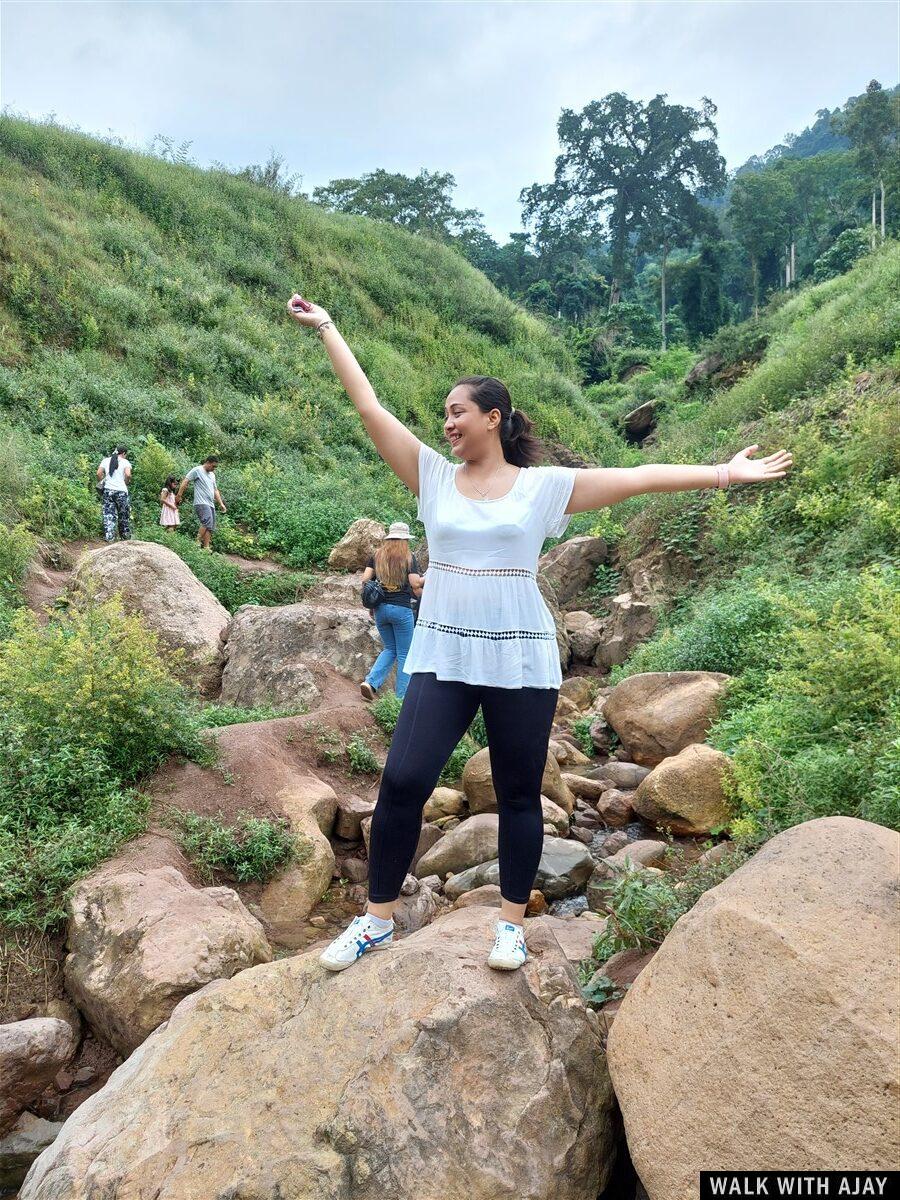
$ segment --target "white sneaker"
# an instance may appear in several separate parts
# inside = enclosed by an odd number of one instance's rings
[[[347,929],[335,938],[319,957],[319,962],[328,969],[334,971],[342,970],[351,965],[367,952],[386,949],[392,945],[394,926],[392,921],[388,929],[374,925],[369,913],[355,916]]]
[[[496,935],[493,948],[488,958],[488,965],[494,968],[504,970],[515,970],[528,959],[523,926],[512,923],[501,918],[496,922]]]

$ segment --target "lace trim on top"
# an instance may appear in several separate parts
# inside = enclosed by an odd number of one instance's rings
[[[439,632],[453,634],[464,637],[471,637],[495,640],[504,640],[523,639],[556,641],[556,632],[521,630],[510,630],[496,631],[455,626],[422,618],[418,619],[417,626],[433,629]]]
[[[429,569],[433,568],[466,575],[477,576],[514,576],[535,578],[535,572],[522,568],[477,569],[431,560],[429,564]]]

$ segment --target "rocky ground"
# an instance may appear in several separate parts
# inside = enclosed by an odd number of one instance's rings
[[[602,966],[621,994],[598,1013],[584,1001],[576,973],[605,925],[611,886],[624,870],[667,870],[672,840],[693,860],[728,818],[722,789],[729,760],[703,741],[729,677],[704,671],[635,675],[610,688],[603,676],[653,628],[654,587],[668,576],[661,562],[632,564],[632,590],[611,599],[604,617],[578,607],[607,549],[600,538],[572,538],[541,559],[540,585],[556,621],[564,679],[542,784],[546,843],[525,923],[530,960],[519,972],[496,973],[484,965],[499,897],[496,803],[487,749],[475,754],[453,786],[437,788],[425,806],[420,840],[396,914],[397,946],[336,976],[321,970],[317,953],[366,903],[368,831],[380,776],[352,772],[342,748],[361,736],[383,764],[387,743],[357,687],[380,647],[369,615],[358,605],[359,571],[381,530],[358,521],[334,550],[332,566],[300,604],[226,612],[174,554],[149,542],[78,548],[78,567],[47,564],[29,588],[30,603],[43,607],[61,590],[115,578],[129,605],[186,654],[201,688],[231,704],[305,707],[303,715],[219,728],[216,767],[171,761],[146,783],[152,802],[148,831],[75,887],[64,937],[11,941],[0,974],[0,1187],[17,1185],[39,1150],[53,1142],[30,1173],[21,1198],[263,1196],[594,1200],[637,1194],[626,1170],[613,1175],[622,1109],[632,1155],[651,1200],[685,1200],[704,1153],[757,1168],[739,1132],[748,1120],[727,1081],[734,1064],[772,1078],[781,1054],[794,1054],[806,1094],[772,1107],[772,1137],[812,1138],[817,1163],[848,1166],[850,1135],[816,1115],[809,1094],[847,1097],[864,1117],[873,1163],[898,1132],[875,1108],[872,1089],[889,1085],[890,999],[868,1005],[865,1032],[828,984],[829,970],[853,970],[831,906],[838,883],[859,897],[857,971],[884,971],[890,913],[886,890],[897,836],[862,822],[833,818],[789,831],[697,905],[654,956],[627,950]],[[204,880],[179,848],[167,816],[172,806],[230,823],[240,812],[287,819],[304,853],[266,885]],[[803,1058],[830,1003],[839,1061],[815,1069]],[[872,1083],[849,1083],[855,1063],[864,1064]],[[795,880],[807,881],[789,903],[780,899]],[[589,729],[590,747],[572,732],[576,720]],[[808,973],[808,954],[832,966]]]

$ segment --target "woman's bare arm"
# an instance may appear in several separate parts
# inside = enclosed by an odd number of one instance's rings
[[[410,585],[414,595],[420,599],[424,586],[424,575],[410,572],[408,577]]]
[[[701,489],[715,487],[717,483],[717,473],[714,465],[644,464],[633,468],[585,468],[577,470],[571,496],[564,512],[571,513],[591,511],[643,494]],[[751,461],[749,456],[758,449],[758,445],[752,445],[735,454],[728,464],[730,483],[770,482],[785,476],[791,467],[792,457],[788,451],[780,450],[757,461]]]
[[[372,386],[348,345],[333,323],[323,331],[321,336],[335,372],[348,395],[354,404],[378,453],[401,480],[417,496],[419,491],[418,470],[418,458],[421,442],[404,424],[380,404]],[[314,304],[309,312],[299,311],[289,302],[288,311],[299,324],[311,329],[330,319],[326,310]]]

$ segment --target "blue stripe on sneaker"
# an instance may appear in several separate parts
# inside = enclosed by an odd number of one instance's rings
[[[379,943],[389,937],[393,931],[389,930],[383,934],[376,937],[369,937],[368,941],[357,939],[358,952],[357,957],[364,953],[368,946]]]

